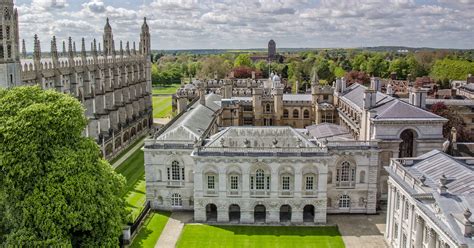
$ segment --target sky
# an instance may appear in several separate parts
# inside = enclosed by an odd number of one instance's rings
[[[474,49],[474,0],[14,0],[19,12],[20,38],[25,39],[28,51],[32,51],[34,34],[38,34],[42,43],[42,50],[47,52],[53,34],[60,40],[65,40],[70,36],[78,43],[83,36],[89,43],[94,37],[101,41],[106,17],[110,18],[115,40],[132,41],[139,41],[140,28],[143,22],[143,17],[147,17],[152,37],[152,49],[162,50],[185,49],[230,49],[265,48],[270,39],[275,39],[277,47],[294,48],[346,48],[372,46],[401,46]]]

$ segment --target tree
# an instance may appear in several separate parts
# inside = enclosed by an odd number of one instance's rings
[[[227,76],[232,68],[232,67],[227,60],[220,56],[210,56],[205,58],[201,61],[200,66],[198,73],[197,72],[198,77],[205,78],[214,78],[214,74],[217,73],[218,77],[219,78],[223,78]]]
[[[119,237],[127,214],[125,201],[122,196],[126,179],[115,173],[107,161],[101,158],[100,149],[94,140],[81,136],[87,123],[81,103],[71,96],[53,91],[45,91],[37,87],[19,87],[8,90],[0,90],[0,166],[1,170],[0,177],[0,205],[4,207],[2,222],[8,231],[3,234],[6,246],[24,246],[28,247],[41,246],[105,247],[118,246]]]
[[[369,59],[367,63],[367,67],[365,71],[366,72],[370,75],[377,77],[384,77],[388,76],[388,63],[385,59],[383,55],[381,53],[377,53]]]
[[[472,136],[471,138],[469,134],[464,128],[465,124],[463,118],[454,108],[446,106],[443,102],[439,102],[431,105],[430,111],[435,114],[448,119],[448,121],[443,127],[443,136],[448,139],[450,138],[451,131],[453,127],[457,130],[457,142],[468,142],[472,141]]]
[[[389,69],[388,69],[390,73],[396,73],[398,79],[406,79],[409,71],[408,65],[404,58],[397,58],[399,59],[392,60],[390,63]]]
[[[253,67],[253,64],[251,59],[250,58],[249,54],[239,54],[235,60],[234,63],[234,67]]]
[[[474,74],[474,62],[470,62],[465,60],[455,60],[446,58],[444,59],[436,61],[431,71],[431,75],[435,80],[443,82],[449,82],[449,80],[465,80],[469,74]],[[442,85],[442,87],[449,87],[449,85]]]

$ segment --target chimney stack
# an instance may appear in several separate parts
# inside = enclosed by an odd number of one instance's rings
[[[409,103],[420,108],[426,109],[426,102],[428,91],[424,89],[412,87],[412,88],[409,89]]]
[[[381,83],[380,78],[376,77],[372,77],[371,80],[371,88],[375,90],[376,91],[381,92]]]
[[[376,96],[377,92],[375,90],[371,89],[367,89],[364,93],[364,101],[363,108],[367,110],[372,108],[376,106]]]

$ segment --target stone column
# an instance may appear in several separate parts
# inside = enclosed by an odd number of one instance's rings
[[[392,198],[391,200],[393,194],[392,189],[393,191],[393,186],[389,181],[388,184],[388,202],[386,218],[386,228],[385,237],[390,243],[391,237],[391,232],[392,220],[391,216],[393,215],[393,203]]]
[[[218,193],[220,198],[226,198],[227,194],[227,186],[226,188],[227,183],[227,179],[226,174],[225,167],[222,167],[220,171],[219,169],[218,182]]]
[[[435,229],[430,228],[428,232],[428,244],[427,248],[435,248],[436,246],[436,236],[437,236],[435,231],[433,230]]]
[[[294,197],[301,197],[302,187],[302,183],[303,179],[302,175],[300,171],[298,171],[295,173],[294,182]],[[316,186],[315,184],[314,186]]]
[[[415,247],[422,247],[423,243],[423,234],[424,222],[423,218],[419,215],[416,215],[415,219],[416,219],[416,229],[415,243]]]
[[[194,208],[194,220],[197,222],[205,222],[206,220],[206,214],[205,207],[201,207],[199,206]],[[195,205],[196,207],[196,204]]]
[[[278,169],[275,169],[271,171],[270,184],[270,194],[272,198],[274,197],[278,197],[279,192],[280,190],[279,183],[280,177],[279,179],[279,174],[277,170]],[[265,186],[266,188],[266,185]]]
[[[242,196],[243,198],[247,198],[250,197],[250,192],[249,194],[250,188],[250,179],[248,171],[243,171],[242,178],[242,183],[241,190]]]

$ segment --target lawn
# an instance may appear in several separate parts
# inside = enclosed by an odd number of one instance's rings
[[[153,90],[152,94],[175,94],[177,89],[181,87],[181,85],[179,84],[173,84],[169,86],[164,86],[154,87]]]
[[[153,96],[153,117],[156,118],[164,118],[169,117],[170,114],[172,110],[171,96]]]
[[[144,169],[144,154],[142,150],[138,149],[126,160],[122,164],[116,168],[116,172],[122,174],[127,180],[126,188],[126,192],[123,197],[125,197],[127,204],[127,208],[131,210],[129,221],[132,222],[137,218],[144,206],[146,198],[145,192]]]
[[[148,216],[144,221],[142,226],[139,231],[137,235],[134,239],[130,247],[134,248],[143,247],[154,247],[156,243],[159,238],[162,231],[168,220],[170,213],[166,212],[151,212]]]
[[[178,248],[207,247],[205,248],[220,247],[256,247],[260,248],[289,247],[295,247],[344,248],[345,246],[338,230],[337,227],[284,227],[280,226],[276,227],[266,226],[267,227],[257,226],[220,226],[198,225],[193,224],[185,226],[177,245]]]

